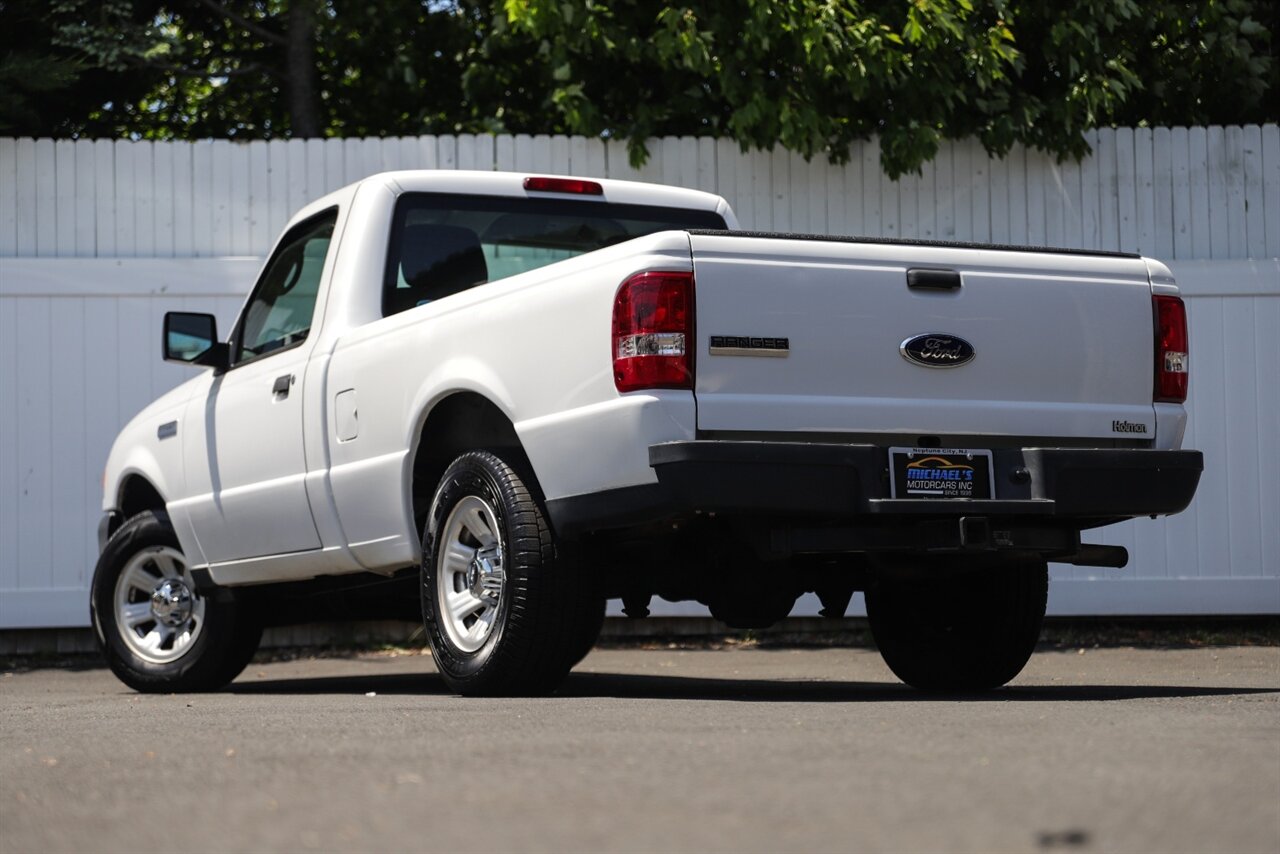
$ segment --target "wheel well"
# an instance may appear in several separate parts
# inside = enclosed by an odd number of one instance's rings
[[[121,489],[119,503],[122,519],[127,519],[147,510],[165,510],[166,502],[155,487],[145,478],[140,475],[130,475],[126,479]]]
[[[433,497],[441,477],[448,466],[457,456],[470,450],[484,449],[497,452],[506,451],[508,462],[528,463],[512,423],[498,407],[481,395],[469,392],[461,392],[449,396],[436,405],[429,415],[421,431],[414,458],[412,493],[415,524],[418,531],[422,529]]]

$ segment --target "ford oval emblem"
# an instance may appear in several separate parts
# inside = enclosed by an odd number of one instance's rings
[[[906,339],[900,346],[900,351],[904,358],[914,363],[928,367],[939,368],[957,367],[973,360],[975,356],[975,350],[971,344],[958,336],[942,333],[928,333]]]

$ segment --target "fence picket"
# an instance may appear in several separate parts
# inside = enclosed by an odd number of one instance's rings
[[[245,254],[262,255],[266,253],[272,232],[270,199],[272,185],[270,171],[268,144],[264,141],[254,141],[248,144],[249,178],[249,194],[247,210],[248,241]]]
[[[1026,151],[1027,162],[1027,200],[1027,241],[1030,245],[1043,246],[1048,243],[1048,186],[1052,183],[1050,158],[1044,153],[1033,148]]]
[[[545,173],[553,171],[551,144],[551,137],[546,134],[538,134],[533,137],[532,146],[531,171]],[[441,168],[445,168],[443,163]]]
[[[1062,230],[1063,246],[1070,248],[1084,248],[1083,235],[1083,205],[1082,172],[1080,163],[1072,158],[1069,158],[1060,165],[1061,178],[1064,190]]]
[[[586,141],[586,157],[581,166],[582,170],[580,174],[590,177],[605,177],[607,170],[605,142],[598,138],[591,138]]]
[[[948,141],[939,152],[935,182],[936,201],[939,205],[938,218],[938,231],[941,240],[966,240],[971,231],[971,189],[961,171],[970,169],[970,160],[968,150],[962,147],[962,141]]]
[[[1210,246],[1211,257],[1216,259],[1229,257],[1231,237],[1229,231],[1231,217],[1229,212],[1230,202],[1227,173],[1228,169],[1228,156],[1226,135],[1222,127],[1208,127],[1207,132],[1207,161],[1208,167]]]
[[[715,192],[716,167],[715,160],[715,140],[704,137],[697,140],[697,168],[695,181],[693,187],[708,192]]]
[[[892,239],[900,238],[900,183],[892,180],[882,170],[879,176],[879,200],[880,204],[881,236]]]
[[[323,183],[316,196],[336,190],[356,179],[348,177],[346,150],[344,144],[345,140],[337,138],[321,140]],[[376,172],[381,166],[380,140],[372,138],[363,140],[360,147],[361,159],[359,171],[362,178],[372,165]]]
[[[737,151],[732,141],[725,139],[717,139],[715,143],[715,162],[714,191],[726,199],[734,211],[736,215],[741,216],[738,200],[737,173]]]
[[[17,255],[17,139],[0,138],[0,257]],[[78,174],[92,176],[92,171],[81,169]]]
[[[1189,137],[1186,128],[1173,128],[1170,132],[1171,160],[1171,231],[1172,249],[1170,257],[1182,259],[1192,257],[1191,224],[1192,226],[1189,148]]]
[[[1119,238],[1119,250],[1129,252],[1137,251],[1139,244],[1139,228],[1137,206],[1137,148],[1134,129],[1120,128],[1116,130],[1117,197]]]
[[[1227,222],[1228,236],[1227,257],[1236,258],[1247,257],[1247,228],[1245,220],[1244,160],[1243,141],[1243,129],[1237,125],[1225,129],[1224,167],[1227,192]]]
[[[174,257],[174,191],[175,187],[174,174],[174,158],[177,150],[174,146],[164,145],[155,145],[152,149],[152,159],[154,174],[154,182],[152,190],[154,201],[153,209],[154,225],[154,254],[158,257]]]
[[[35,255],[52,257],[57,255],[56,184],[56,153],[55,142],[50,139],[37,139],[35,143],[34,155],[35,189]]]
[[[936,239],[936,212],[935,167],[932,161],[923,164],[919,175],[916,180],[916,226],[917,236],[921,239]],[[1007,192],[1004,197],[1007,203]]]
[[[230,189],[231,181],[231,153],[232,143],[228,140],[213,140],[211,156],[210,223],[208,253],[213,256],[225,256],[231,254],[232,241],[231,236],[232,201]],[[308,142],[320,142],[316,140]]]
[[[1189,158],[1189,181],[1191,220],[1191,258],[1212,258],[1211,245],[1209,172],[1207,129],[1196,127],[1190,129],[1188,134]]]
[[[861,142],[851,147],[847,161],[840,170],[843,184],[843,199],[834,200],[843,207],[842,226],[839,233],[844,235],[859,236],[863,234],[861,197],[862,193],[862,173]]]
[[[989,176],[992,162],[984,147],[976,140],[969,141],[971,178],[969,182],[971,205],[970,239],[979,242],[991,242],[991,190]]]
[[[1264,258],[1266,253],[1263,156],[1261,128],[1255,124],[1243,127],[1242,146],[1242,171],[1244,207],[1245,256],[1251,258]]]
[[[656,148],[656,155],[659,168],[657,180],[664,184],[672,186],[681,186],[684,182],[684,164],[685,150],[680,139],[673,137],[667,137],[658,142]]]
[[[173,208],[173,254],[177,257],[189,257],[195,254],[193,225],[196,203],[193,197],[193,155],[196,149],[194,146],[176,146],[173,151],[171,188]]]
[[[137,184],[134,173],[134,159],[132,150],[135,142],[123,140],[114,143],[115,177],[115,208],[113,218],[115,226],[115,254],[119,256],[131,257],[136,254],[135,215]]]
[[[507,134],[496,138],[496,147],[495,168],[499,171],[511,171],[516,168],[515,157],[515,139]]]
[[[495,162],[495,147],[496,137],[490,134],[482,134],[477,136],[474,143],[475,151],[476,168],[485,171],[492,171],[496,169]],[[603,142],[596,140],[596,152],[594,156],[599,158],[598,174],[604,175],[604,161]]]
[[[879,178],[881,171],[879,159],[880,155],[878,140],[874,138],[862,143],[861,159],[862,171],[861,195],[862,199],[861,217],[863,234],[867,236],[882,236],[880,201],[880,185]],[[939,152],[939,159],[946,153],[949,162],[950,147],[945,143]]]
[[[1152,130],[1148,128],[1138,128],[1133,131],[1134,145],[1134,180],[1136,240],[1137,251],[1147,254],[1154,254],[1155,230],[1155,206],[1153,165],[1154,159],[1154,146]]]
[[[744,167],[748,173],[751,184],[751,200],[752,218],[750,227],[756,230],[766,231],[773,230],[773,159],[770,151],[760,150],[751,150]]]
[[[449,170],[457,169],[457,138],[452,136],[440,136],[437,140],[437,146],[438,156],[435,168]]]
[[[951,170],[952,205],[954,212],[954,228],[951,239],[962,241],[971,241],[973,232],[972,211],[972,154],[972,147],[967,139],[948,143],[951,153]]]
[[[1280,125],[1267,125],[1262,130],[1262,160],[1263,204],[1254,216],[1262,215],[1266,244],[1265,257],[1280,257]]]
[[[1154,201],[1153,242],[1149,252],[1162,260],[1173,258],[1173,172],[1171,131],[1167,128],[1155,128],[1153,134],[1153,197]]]
[[[1120,248],[1119,170],[1117,160],[1116,131],[1111,128],[1098,129],[1098,139],[1095,151],[1098,165],[1099,185],[1099,204],[1100,248],[1114,252]]]
[[[913,171],[900,177],[897,182],[899,230],[899,237],[906,239],[915,239],[919,237],[919,186],[920,176]],[[815,180],[821,181],[821,176],[815,176]]]
[[[111,257],[116,255],[115,234],[115,196],[114,143],[109,140],[95,140],[93,144],[94,152],[94,180],[95,250],[98,257]],[[18,255],[24,254],[19,246]]]
[[[148,140],[139,140],[131,145],[133,157],[134,239],[134,255],[141,257],[151,257],[155,255],[155,212],[153,143]],[[234,198],[235,188],[228,188],[228,198]]]
[[[231,195],[228,206],[229,243],[231,255],[248,255],[251,251],[251,210],[250,153],[248,143],[234,143],[230,146],[229,157]]]
[[[77,255],[75,211],[76,173],[75,144],[73,140],[58,140],[55,144],[55,156],[54,234],[53,255],[66,257]]]
[[[566,135],[559,134],[551,136],[549,157],[550,169],[554,174],[572,174],[570,164],[569,140]]]

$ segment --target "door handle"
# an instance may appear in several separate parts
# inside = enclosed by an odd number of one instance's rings
[[[287,397],[291,386],[294,380],[294,375],[288,374],[276,378],[272,388],[273,394],[279,397]]]
[[[912,268],[907,270],[906,276],[909,288],[928,290],[958,290],[961,286],[961,277],[958,271],[948,269]]]

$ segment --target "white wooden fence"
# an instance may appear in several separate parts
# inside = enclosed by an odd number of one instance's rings
[[[189,374],[158,359],[160,317],[169,309],[212,310],[227,329],[272,240],[291,212],[308,200],[373,172],[402,168],[478,168],[640,179],[700,188],[727,196],[745,227],[766,230],[983,241],[1138,251],[1169,261],[1188,298],[1194,347],[1188,445],[1206,451],[1206,472],[1192,509],[1170,520],[1139,520],[1105,530],[1096,540],[1129,546],[1135,560],[1122,572],[1055,567],[1050,608],[1057,614],[1280,613],[1280,388],[1274,344],[1280,331],[1280,127],[1103,130],[1089,135],[1095,154],[1077,165],[1021,149],[994,161],[974,142],[949,143],[921,174],[891,182],[880,170],[876,143],[857,145],[841,167],[780,151],[743,153],[729,141],[687,138],[654,140],[648,165],[632,170],[622,143],[557,136],[461,136],[265,142],[0,141],[0,628],[86,625],[102,467],[115,432],[138,408]],[[804,599],[795,613],[814,613],[814,602]],[[673,605],[663,613],[701,613]]]

